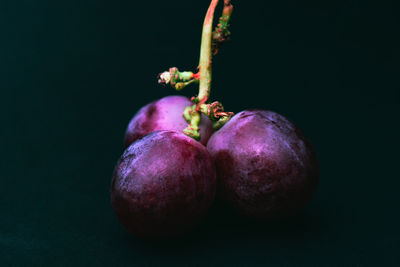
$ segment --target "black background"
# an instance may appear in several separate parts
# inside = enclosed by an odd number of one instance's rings
[[[214,61],[212,99],[221,101],[227,110],[236,112],[250,108],[270,109],[280,113],[292,120],[308,135],[318,153],[321,169],[320,185],[314,200],[301,215],[286,223],[257,225],[215,208],[196,230],[182,239],[161,243],[143,242],[127,234],[114,216],[109,199],[109,187],[113,167],[122,152],[122,137],[128,121],[140,107],[157,98],[176,93],[172,88],[158,86],[156,78],[158,73],[172,66],[185,70],[194,70],[198,62],[201,28],[209,1],[123,1],[77,0],[61,1],[39,0],[33,1],[1,0],[0,5],[0,120],[1,181],[0,188],[0,266],[31,264],[36,266],[113,265],[217,265],[244,266],[268,264],[275,266],[305,265],[312,266],[384,266],[400,264],[400,245],[398,128],[399,90],[398,76],[399,48],[399,24],[396,20],[394,2],[353,0],[319,1],[314,0],[250,1],[233,1],[235,8],[232,23],[232,42],[224,46]],[[196,94],[196,87],[188,87],[181,92],[188,96]]]

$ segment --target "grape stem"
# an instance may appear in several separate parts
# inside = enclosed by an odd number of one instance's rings
[[[199,70],[200,68],[200,82],[198,99],[202,102],[206,102],[210,94],[212,73],[212,55],[211,51],[212,37],[212,30],[213,18],[216,6],[220,0],[212,0],[207,12],[204,22],[203,27],[200,55]]]
[[[221,44],[229,39],[230,33],[228,29],[233,7],[230,0],[224,0],[224,8],[218,24],[214,32],[212,31],[213,21],[215,10],[219,0],[212,0],[208,9],[204,21],[203,26],[198,73],[188,72],[179,72],[177,68],[171,68],[167,71],[159,74],[159,84],[169,84],[177,90],[181,90],[186,86],[193,83],[199,83],[199,92],[198,96],[191,99],[194,105],[186,108],[182,115],[189,124],[183,131],[186,135],[200,141],[199,126],[201,119],[200,113],[204,114],[214,122],[214,128],[219,129],[233,116],[233,112],[225,112],[221,103],[215,102],[208,104],[211,89],[212,71],[212,56],[217,53]]]
[[[169,84],[177,90],[181,90],[188,85],[194,83],[198,83],[200,79],[199,73],[194,73],[189,71],[181,72],[175,67],[173,67],[169,69],[170,70],[159,74],[158,77],[158,83],[164,85]]]
[[[223,10],[222,15],[219,20],[219,22],[217,26],[212,34],[212,49],[213,55],[217,54],[221,45],[225,42],[229,41],[231,33],[228,29],[230,25],[229,24],[230,19],[233,11],[233,7],[231,3],[231,0],[224,0],[224,6]]]

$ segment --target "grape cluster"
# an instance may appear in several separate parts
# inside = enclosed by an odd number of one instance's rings
[[[213,201],[216,194],[238,212],[250,218],[266,220],[281,220],[295,215],[301,211],[311,199],[316,190],[319,172],[316,156],[311,144],[300,130],[284,117],[274,112],[262,110],[246,110],[235,115],[219,131],[213,132],[211,121],[204,117],[201,126],[201,141],[199,142],[183,134],[182,131],[187,124],[182,117],[183,110],[190,102],[186,97],[170,96],[161,99],[144,106],[132,119],[127,128],[124,145],[126,149],[116,166],[113,175],[111,189],[111,200],[113,208],[122,225],[133,234],[145,238],[159,238],[177,236],[193,228],[205,216]]]
[[[212,33],[212,25],[214,13],[218,0],[211,0],[203,25],[200,59],[197,74],[189,71],[180,72],[175,66],[157,76],[160,84],[170,85],[178,91],[190,84],[199,84],[199,94],[189,99],[182,96],[168,96],[148,104],[139,110],[129,123],[124,138],[125,151],[116,166],[113,175],[111,189],[111,202],[116,215],[127,230],[136,235],[145,238],[165,238],[179,235],[195,227],[206,214],[217,195],[239,213],[250,218],[268,221],[281,220],[296,215],[309,203],[317,188],[319,173],[317,159],[311,144],[300,130],[284,117],[272,111],[258,110],[245,110],[235,115],[231,112],[224,111],[222,103],[210,101],[212,55],[217,53],[220,45],[228,39],[230,35],[228,28],[233,9],[231,0],[224,0],[224,8],[216,30]]]

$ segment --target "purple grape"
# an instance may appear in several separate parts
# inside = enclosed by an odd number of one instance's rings
[[[181,132],[188,126],[188,123],[184,120],[183,115],[184,108],[193,104],[189,99],[183,96],[168,96],[150,103],[140,109],[131,120],[127,128],[124,139],[124,148],[128,147],[133,142],[139,138],[144,136],[149,133],[161,130],[169,130]],[[202,115],[200,126],[199,124],[201,138],[200,142],[204,145],[206,145],[209,138],[213,132],[212,123],[206,116]]]
[[[301,211],[311,199],[316,190],[319,178],[319,170],[316,155],[310,143],[301,131],[297,129],[292,123],[282,116],[274,112],[261,110],[251,110],[240,112],[210,138],[207,148],[216,163],[218,184],[220,197],[238,212],[250,217],[265,220],[277,220],[292,216]]]
[[[203,145],[182,133],[170,131],[158,131],[149,134],[135,142],[126,149],[116,166],[113,175],[111,190],[111,200],[113,208],[122,225],[130,232],[143,238],[159,238],[176,236],[194,227],[206,213],[214,200],[216,188],[216,176],[215,167],[209,153]]]

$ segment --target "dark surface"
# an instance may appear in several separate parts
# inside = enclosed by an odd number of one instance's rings
[[[200,227],[185,239],[161,243],[144,243],[129,235],[119,223],[111,208],[109,191],[113,168],[122,151],[123,134],[131,116],[142,106],[153,100],[177,92],[157,85],[157,74],[171,66],[193,71],[198,61],[201,26],[209,1],[98,1],[2,0],[0,4],[0,149],[1,153],[0,220],[0,266],[75,266],[201,265],[344,266],[387,266],[399,264],[400,223],[399,206],[399,118],[399,22],[395,15],[395,1],[338,0],[334,1],[234,1],[236,9],[232,21],[232,42],[223,47],[214,61],[212,99],[221,101],[227,110],[238,112],[245,109],[258,108],[276,111],[293,121],[311,140],[317,153],[321,169],[320,184],[315,198],[303,214],[292,221],[275,225],[254,225],[215,208]],[[183,95],[192,96],[196,87],[183,89]]]

